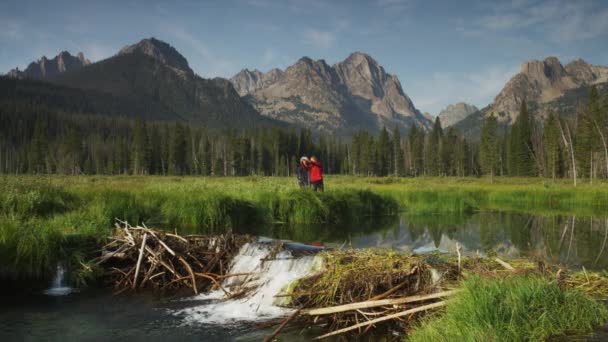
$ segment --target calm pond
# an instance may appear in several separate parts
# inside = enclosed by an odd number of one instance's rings
[[[602,218],[531,215],[522,213],[483,211],[466,215],[421,215],[403,214],[399,217],[347,227],[309,226],[274,226],[262,228],[242,227],[238,231],[279,239],[285,239],[307,243],[320,243],[330,247],[341,246],[386,248],[415,253],[422,253],[435,251],[453,253],[458,242],[468,254],[496,254],[506,259],[528,256],[577,268],[584,267],[588,270],[608,270],[608,219]],[[254,325],[277,314],[277,307],[250,301],[220,303],[213,294],[177,300],[163,299],[147,295],[112,297],[108,292],[88,290],[61,296],[50,296],[43,293],[25,296],[16,296],[4,293],[0,298],[0,341],[99,341],[103,340],[154,341],[168,340],[227,341],[232,340],[253,341],[262,340],[269,330],[256,330]],[[280,281],[277,271],[300,275],[310,262],[306,260],[286,260],[264,269],[269,283]],[[319,334],[311,330],[286,332],[285,341],[309,340]],[[255,248],[238,257],[257,259],[262,251]],[[608,333],[599,331],[594,337],[582,338],[596,341],[608,339]],[[55,289],[62,289],[61,279],[55,279]],[[276,284],[263,291],[269,291],[266,297],[271,297]],[[256,318],[258,310],[263,318]]]

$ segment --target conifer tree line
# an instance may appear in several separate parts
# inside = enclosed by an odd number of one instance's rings
[[[492,114],[485,118],[481,132],[479,147],[479,161],[482,172],[489,175],[522,176],[535,176],[555,178],[566,177],[575,179],[584,178],[592,180],[596,178],[608,178],[608,96],[600,97],[597,88],[592,87],[586,103],[578,107],[575,114],[566,119],[550,112],[544,121],[536,120],[530,115],[526,103],[522,103],[518,117],[506,134],[500,134],[496,117]]]
[[[57,111],[35,102],[12,104],[0,104],[0,174],[99,174],[236,176],[258,175],[271,176],[291,176],[301,155],[315,155],[322,160],[325,173],[370,176],[516,176],[571,177],[576,173],[576,178],[608,178],[608,98],[601,98],[593,87],[586,105],[580,108],[574,119],[565,120],[551,113],[544,121],[535,121],[523,102],[518,118],[507,132],[501,132],[495,115],[489,115],[484,121],[479,142],[468,141],[453,128],[443,129],[438,119],[429,131],[414,125],[406,135],[396,129],[383,128],[376,136],[366,131],[358,131],[348,140],[329,134],[315,134],[305,129],[261,128],[237,129],[213,129],[180,122],[152,121],[114,116],[91,115]]]

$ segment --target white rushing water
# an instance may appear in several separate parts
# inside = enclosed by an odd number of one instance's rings
[[[248,273],[249,275],[238,276],[224,279],[222,286],[229,291],[238,291],[237,287],[244,283],[252,289],[246,296],[236,299],[224,300],[225,294],[222,290],[218,290],[192,297],[187,300],[203,301],[207,303],[176,311],[175,314],[183,317],[187,323],[201,323],[224,324],[233,322],[263,320],[282,316],[288,314],[291,310],[280,306],[287,297],[275,297],[285,291],[289,285],[296,280],[310,274],[320,264],[320,259],[314,256],[306,256],[294,258],[289,250],[282,250],[274,258],[267,260],[272,249],[270,245],[256,242],[252,242],[244,245],[232,262],[228,274],[235,274]]]
[[[66,272],[64,267],[60,264],[57,265],[56,273],[53,280],[51,287],[44,291],[44,294],[51,296],[64,296],[69,294],[75,292],[74,288],[67,286],[66,279]]]

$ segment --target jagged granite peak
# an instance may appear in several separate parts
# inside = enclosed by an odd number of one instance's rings
[[[579,58],[571,62],[564,67],[568,75],[573,78],[574,81],[582,85],[599,83],[608,81],[608,67],[592,65],[583,60]]]
[[[472,105],[462,102],[457,102],[459,103],[449,105],[438,114],[442,127],[445,128],[452,126],[463,120],[472,114],[479,110],[476,106]]]
[[[256,69],[252,70],[246,69],[241,70],[238,74],[234,75],[231,80],[234,87],[241,97],[250,93],[263,88],[275,82],[283,75],[283,71],[276,68],[264,73]]]
[[[355,129],[377,129],[383,126],[408,128],[413,124],[428,128],[432,122],[416,109],[410,99],[405,95],[397,77],[386,73],[383,67],[367,54],[355,52],[342,61],[330,66],[322,59],[314,60],[309,57],[303,57],[283,71],[275,69],[263,74],[257,71],[242,70],[230,80],[241,96],[247,96],[257,109],[263,114],[289,123],[301,125],[318,130],[335,131],[351,131]]]
[[[522,63],[520,72],[513,77],[495,98],[491,106],[494,112],[499,113],[498,120],[505,122],[513,122],[517,116],[522,102],[525,101],[529,104],[543,104],[554,100],[565,94],[567,90],[608,81],[608,67],[591,65],[580,59],[573,61],[564,67],[557,57],[549,57],[541,61],[536,59]]]
[[[42,56],[39,60],[30,63],[25,70],[21,71],[17,68],[10,71],[7,75],[11,77],[20,78],[43,79],[47,79],[52,78],[64,72],[78,69],[84,66],[91,64],[89,60],[85,58],[83,53],[79,52],[75,57],[66,51],[62,51],[52,59],[48,59],[46,56]]]
[[[153,37],[151,38],[146,38],[135,44],[127,46],[120,50],[118,55],[121,55],[137,53],[141,53],[151,57],[172,68],[176,71],[185,72],[189,74],[193,73],[185,57],[180,54],[176,49],[167,43]]]

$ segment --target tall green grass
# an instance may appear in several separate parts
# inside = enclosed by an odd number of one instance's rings
[[[463,291],[448,303],[444,313],[432,316],[412,331],[408,338],[412,341],[539,341],[554,336],[589,333],[596,326],[608,321],[608,309],[575,290],[562,290],[557,285],[537,276],[520,276],[511,278],[490,280],[474,276],[463,283]]]
[[[95,239],[102,243],[114,226],[115,219],[127,220],[132,223],[198,233],[221,233],[229,231],[255,231],[254,227],[279,223],[296,224],[345,224],[362,222],[373,217],[393,215],[398,212],[398,204],[393,198],[358,189],[332,190],[322,193],[316,193],[262,179],[234,179],[234,182],[191,178],[96,177],[52,178],[8,177],[8,182],[3,182],[0,194],[0,255],[10,264],[0,273],[0,277],[26,277],[39,278],[51,276],[57,262],[68,254],[85,254],[78,249],[86,245],[74,244],[79,235],[86,240]]]
[[[492,185],[487,179],[457,178],[392,178],[326,177],[326,192],[301,191],[292,178],[251,177],[239,178],[100,176],[90,177],[43,176],[3,176],[0,180],[0,248],[13,265],[24,264],[24,274],[47,274],[61,253],[52,253],[57,245],[71,245],[60,237],[80,235],[101,240],[112,230],[115,218],[159,227],[204,233],[264,231],[258,227],[277,224],[350,226],[377,221],[380,216],[395,215],[400,209],[423,216],[431,213],[467,213],[487,208],[570,214],[606,216],[608,212],[608,183],[596,182],[593,186],[583,185],[575,188],[564,182],[550,183],[537,179],[496,179]],[[28,243],[42,245],[40,249],[22,247],[18,250],[14,246]],[[23,238],[13,231],[24,230]],[[295,237],[302,233],[291,228]],[[18,267],[14,267],[6,273],[14,273]],[[41,260],[40,254],[50,256]]]

